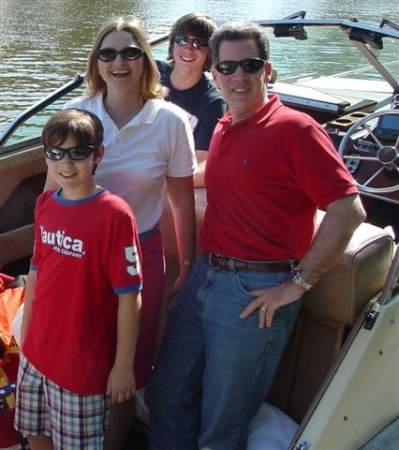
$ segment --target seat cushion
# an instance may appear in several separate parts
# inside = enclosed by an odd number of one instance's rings
[[[362,223],[355,232],[346,249],[337,262],[322,278],[306,296],[304,307],[309,309],[316,314],[345,325],[352,325],[356,318],[368,301],[381,291],[387,276],[392,259],[394,246],[393,239],[389,232],[367,223]],[[317,223],[321,222],[324,213],[318,212]]]

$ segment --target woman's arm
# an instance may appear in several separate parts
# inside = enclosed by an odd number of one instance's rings
[[[187,277],[190,269],[195,257],[196,247],[196,227],[195,204],[193,181],[193,176],[187,177],[167,177],[167,192],[172,210],[176,235],[180,262],[180,273],[173,287],[175,293],[179,290]]]

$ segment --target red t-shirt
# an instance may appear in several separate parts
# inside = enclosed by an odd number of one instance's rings
[[[222,118],[215,129],[208,154],[205,175],[207,190],[207,207],[200,235],[201,250],[247,260],[264,260],[301,259],[309,248],[314,232],[315,214],[317,209],[323,209],[332,202],[344,196],[358,192],[354,180],[336,151],[328,135],[320,125],[309,116],[284,106],[276,95],[271,95],[268,102],[259,109],[254,115],[231,126],[229,112]]]
[[[38,199],[35,214],[35,246],[31,266],[31,270],[38,270],[35,297],[32,303],[32,314],[23,347],[24,354],[37,369],[52,381],[62,387],[78,394],[89,395],[105,393],[108,376],[114,362],[117,334],[118,294],[141,290],[142,281],[140,259],[141,258],[136,223],[130,207],[120,198],[107,191],[103,191],[90,198],[78,201],[70,201],[59,198],[58,191],[44,192]]]

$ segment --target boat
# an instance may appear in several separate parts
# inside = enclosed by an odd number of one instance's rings
[[[363,58],[365,66],[339,73],[328,74],[312,70],[294,77],[282,77],[280,69],[268,90],[279,95],[284,104],[307,113],[324,126],[357,183],[368,217],[355,233],[343,255],[307,296],[292,338],[285,352],[272,388],[265,402],[270,411],[279,411],[281,415],[296,424],[282,446],[274,449],[308,450],[321,449],[347,450],[396,449],[399,445],[399,143],[399,60],[385,61],[382,53],[387,44],[399,49],[399,24],[384,18],[376,25],[352,19],[307,19],[305,10],[280,19],[256,21],[271,35],[272,42],[290,39],[290,48],[304,45],[313,29],[333,30],[345,44],[351,46],[357,58]],[[81,94],[83,87],[83,74],[77,74],[72,80],[16,117],[5,129],[0,139],[0,271],[15,276],[26,272],[33,242],[33,212],[36,199],[43,189],[46,168],[40,143],[40,126],[69,99]],[[167,203],[161,225],[164,236],[167,265],[167,280],[170,284],[176,277],[179,261],[170,209]],[[247,450],[269,449],[270,427],[265,426],[267,419],[261,416],[251,432],[258,434]],[[198,187],[196,194],[197,225],[201,225],[206,204],[206,190]],[[135,428],[146,432],[150,424],[144,410],[136,420]],[[161,36],[150,41],[153,47],[165,44],[168,36]],[[325,62],[337,52],[325,52]],[[323,214],[321,210],[318,215],[319,222]]]

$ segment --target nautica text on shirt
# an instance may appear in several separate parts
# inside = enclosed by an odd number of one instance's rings
[[[63,254],[77,258],[81,258],[84,253],[83,246],[83,241],[66,235],[64,230],[50,231],[46,231],[43,226],[40,226],[42,244],[46,244],[51,245],[54,250]]]

